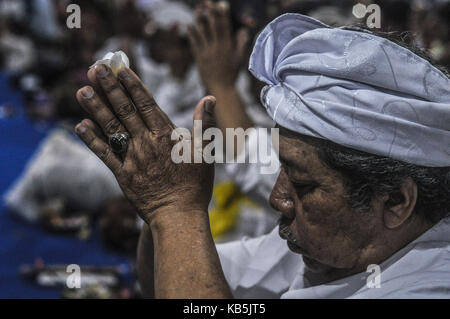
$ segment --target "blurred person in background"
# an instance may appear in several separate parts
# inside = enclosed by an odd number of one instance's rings
[[[160,79],[160,83],[154,94],[156,99],[165,102],[165,112],[173,117],[175,123],[180,127],[191,127],[192,102],[204,95],[204,89],[199,76],[189,45],[187,34],[187,26],[193,23],[194,19],[194,13],[192,9],[180,1],[163,1],[150,8],[149,13],[151,20],[146,26],[146,31],[150,34],[149,45],[149,50],[151,58],[156,62],[164,65],[166,69],[166,74]],[[144,82],[147,77],[152,77],[152,72],[147,72],[144,77]]]
[[[447,68],[450,68],[450,22],[448,17],[450,16],[450,1],[430,1],[414,0],[412,6],[409,29],[416,35],[419,45],[428,49],[431,55],[437,63]]]
[[[3,4],[0,8],[0,52],[2,52],[3,58],[3,69],[13,74],[19,74],[31,68],[35,63],[35,48],[33,43],[26,35],[26,29],[24,26],[24,13],[22,7],[19,7],[15,10]]]
[[[217,97],[217,106],[214,113],[217,124],[225,137],[227,128],[269,128],[273,126],[273,122],[267,115],[258,101],[258,89],[259,83],[242,67],[247,63],[249,56],[249,37],[255,34],[256,30],[264,21],[265,17],[257,14],[258,10],[252,10],[253,1],[244,1],[237,7],[246,9],[242,12],[224,2],[200,1],[196,9],[197,16],[196,24],[190,27],[189,34],[192,50],[194,54],[201,78],[207,92]],[[231,201],[228,205],[233,207],[233,202],[242,197],[241,193],[258,205],[251,209],[248,205],[242,206],[235,218],[235,230],[228,235],[226,239],[235,239],[244,236],[254,237],[266,233],[275,225],[276,215],[267,204],[270,191],[276,179],[276,174],[268,175],[259,175],[259,165],[244,163],[216,163],[216,172],[212,203],[217,203],[216,197],[221,197],[222,190],[232,187],[236,189],[228,195]],[[213,209],[210,215],[214,234],[215,224],[222,214],[224,219],[230,213],[226,210],[220,214]],[[249,134],[247,144],[256,143],[256,134]],[[236,141],[226,141],[224,146],[226,150],[226,143]],[[233,195],[236,191],[239,196]],[[277,159],[273,160],[278,163]]]
[[[23,69],[17,80],[19,86],[24,92],[27,114],[33,121],[54,121],[54,126],[38,148],[21,175],[5,195],[5,201],[9,208],[19,216],[30,222],[41,223],[51,226],[47,221],[54,217],[69,217],[74,214],[91,216],[95,214],[104,201],[122,194],[120,189],[108,171],[104,167],[78,140],[72,133],[72,125],[87,115],[73,100],[73,96],[80,85],[85,85],[88,81],[85,70],[95,61],[95,53],[103,44],[112,30],[108,30],[110,11],[99,2],[82,0],[75,2],[82,7],[83,19],[83,27],[79,29],[69,29],[65,26],[67,14],[65,9],[69,1],[42,1],[26,2],[25,11],[29,13],[31,22],[25,34],[37,45],[37,51],[30,50],[35,60],[34,64]]]
[[[71,2],[61,1],[42,0],[25,2],[25,12],[30,19],[24,25],[25,34],[33,43],[35,47],[34,57],[35,63],[16,76],[16,85],[24,94],[27,113],[33,121],[52,121],[57,119],[70,113],[74,114],[75,110],[69,112],[59,109],[62,105],[55,100],[61,96],[60,92],[87,82],[86,75],[79,70],[87,68],[94,58],[94,54],[106,38],[107,32],[108,11],[93,1],[82,1],[75,2],[83,7],[83,24],[86,28],[74,29],[69,29],[66,25],[67,14],[66,7]],[[87,30],[97,30],[95,34]],[[79,112],[78,117],[83,115]]]
[[[96,60],[100,59],[108,52],[123,50],[130,58],[131,64],[136,66],[137,71],[148,86],[153,88],[153,93],[157,99],[165,102],[166,112],[174,118],[175,123],[181,127],[190,126],[191,104],[203,95],[204,91],[199,79],[189,46],[186,33],[187,26],[193,22],[194,16],[192,8],[180,1],[128,1],[119,1],[114,20],[119,22],[114,36],[108,39],[105,44],[96,54]]]

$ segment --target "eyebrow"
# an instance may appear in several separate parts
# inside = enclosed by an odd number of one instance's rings
[[[293,158],[289,158],[285,157],[280,154],[279,155],[279,159],[282,164],[285,165],[292,167],[292,165],[296,169],[301,172],[308,173],[308,172],[304,167],[300,166],[298,162],[296,162]]]

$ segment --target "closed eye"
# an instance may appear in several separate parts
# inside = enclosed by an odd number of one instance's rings
[[[318,184],[312,181],[299,181],[292,178],[290,172],[289,166],[282,162],[282,167],[285,171],[290,181],[294,187],[299,198],[301,198],[312,191],[319,186]]]
[[[301,198],[307,194],[312,192],[316,189],[318,185],[315,183],[301,183],[293,181],[291,181],[296,191],[298,197]]]

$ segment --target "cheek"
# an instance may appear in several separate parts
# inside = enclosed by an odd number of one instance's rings
[[[357,239],[360,234],[356,234],[354,228],[355,219],[353,214],[341,196],[331,194],[319,191],[315,191],[301,199],[296,201],[295,235],[299,242],[300,246],[304,246],[310,257],[324,264],[338,268],[344,268],[351,267],[358,255],[358,246]]]
[[[328,193],[318,190],[317,190],[312,193],[307,195],[300,199],[296,199],[296,206],[298,209],[296,212],[296,218],[304,222],[312,227],[317,227],[321,229],[336,229],[336,221],[342,220],[344,218],[348,215],[348,208],[342,196],[338,194]]]

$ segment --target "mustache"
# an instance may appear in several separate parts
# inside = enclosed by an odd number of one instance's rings
[[[280,231],[288,240],[294,244],[297,244],[297,240],[294,236],[292,232],[289,227],[290,223],[284,216],[283,216],[279,218],[278,222]]]

